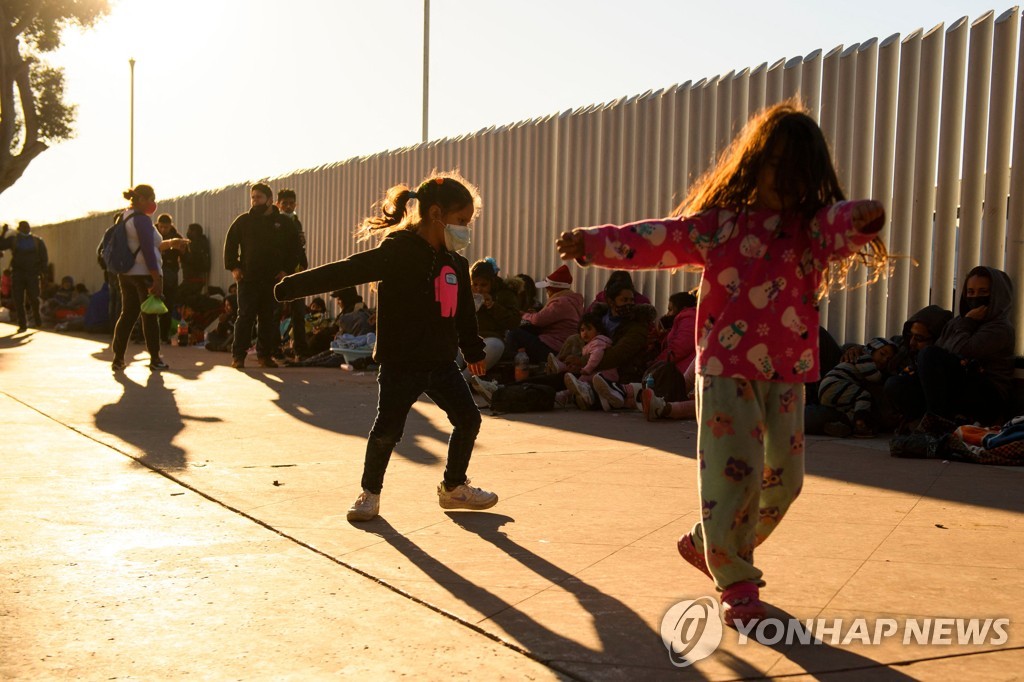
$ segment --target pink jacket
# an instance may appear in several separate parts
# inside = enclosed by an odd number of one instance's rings
[[[571,292],[550,298],[540,311],[533,313],[526,313],[522,316],[522,320],[539,328],[539,339],[556,352],[571,335],[578,333],[579,322],[584,308],[584,299],[579,293]]]
[[[604,335],[598,335],[584,346],[582,355],[585,364],[580,373],[582,377],[590,377],[597,372],[597,368],[604,356],[606,349],[612,345],[612,340],[608,337]],[[613,381],[618,381],[618,374],[617,369],[613,369],[607,370],[603,370],[601,373],[604,378]]]
[[[883,218],[859,231],[852,225],[851,210],[858,202],[846,201],[823,207],[810,219],[769,210],[744,210],[710,209],[694,216],[642,221],[621,226],[607,225],[584,229],[584,261],[613,269],[676,269],[685,265],[703,266],[697,317],[697,371],[702,375],[788,383],[807,383],[819,380],[818,315],[816,292],[830,257],[849,255],[871,240]]]
[[[667,360],[674,364],[680,374],[684,373],[696,356],[696,341],[695,337],[697,308],[687,308],[680,311],[673,320],[672,326],[665,339],[665,344],[663,349],[656,359],[658,361]]]

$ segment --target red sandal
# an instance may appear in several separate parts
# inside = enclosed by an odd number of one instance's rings
[[[736,623],[746,624],[762,620],[766,615],[766,608],[759,598],[759,588],[756,583],[748,581],[735,583],[724,589],[721,596],[722,612],[722,619],[727,626],[736,627]]]
[[[677,549],[679,553],[685,561],[702,572],[710,579],[714,580],[708,568],[705,556],[697,550],[693,541],[691,534],[688,533],[681,536],[677,542]]]

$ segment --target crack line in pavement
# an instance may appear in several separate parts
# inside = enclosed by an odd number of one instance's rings
[[[551,661],[544,660],[521,646],[504,639],[457,615],[449,612],[401,589],[357,567],[331,555],[248,514],[217,499],[167,472],[137,458],[126,452],[50,415],[6,392],[0,390],[0,395],[3,395],[44,417],[81,436],[126,457],[205,499],[250,521],[316,554],[444,617],[469,629],[502,646],[539,663],[570,679],[585,682],[585,679]]]

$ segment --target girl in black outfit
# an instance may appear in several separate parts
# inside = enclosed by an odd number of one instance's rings
[[[378,413],[368,439],[362,481],[362,491],[347,513],[350,521],[367,521],[377,516],[383,480],[392,451],[403,435],[406,418],[413,404],[423,392],[444,410],[453,427],[444,478],[437,490],[442,509],[488,509],[496,504],[498,495],[469,485],[466,472],[482,419],[455,358],[460,348],[473,375],[484,374],[484,345],[478,333],[467,259],[457,253],[469,244],[469,225],[478,212],[480,200],[475,188],[454,172],[431,176],[414,190],[402,184],[390,188],[381,204],[381,214],[364,220],[359,230],[361,238],[384,234],[379,246],[324,266],[287,276],[275,287],[275,296],[280,302],[370,282],[378,282],[377,340],[373,356],[380,368]],[[409,207],[412,199],[418,200],[414,211]]]

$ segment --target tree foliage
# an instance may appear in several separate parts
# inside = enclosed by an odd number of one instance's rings
[[[87,28],[110,10],[108,0],[0,0],[0,193],[12,186],[22,175],[29,164],[52,144],[72,138],[76,106],[65,101],[63,71],[46,63],[44,55],[60,47],[63,30],[73,25]]]

